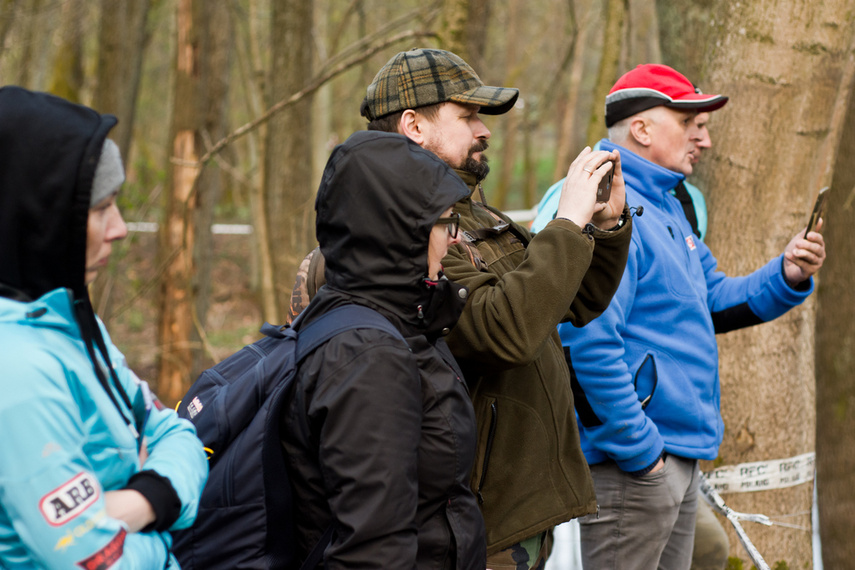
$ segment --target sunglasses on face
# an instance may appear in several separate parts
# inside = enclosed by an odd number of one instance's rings
[[[457,238],[459,226],[460,214],[456,213],[448,217],[441,217],[435,222],[438,224],[446,225],[449,236],[453,239]]]

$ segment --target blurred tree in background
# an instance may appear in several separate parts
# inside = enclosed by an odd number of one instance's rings
[[[96,305],[134,368],[153,380],[164,400],[172,404],[202,369],[255,338],[262,319],[280,323],[285,313],[297,263],[314,244],[314,194],[330,150],[366,123],[357,112],[368,82],[393,53],[416,46],[441,47],[461,54],[488,84],[519,87],[522,95],[515,111],[484,120],[491,131],[491,174],[484,185],[489,203],[504,209],[531,208],[550,184],[564,175],[574,155],[603,136],[603,97],[618,76],[641,62],[664,62],[682,71],[705,91],[728,94],[732,101],[710,121],[713,145],[692,179],[706,192],[710,210],[709,242],[730,274],[745,273],[779,252],[802,224],[818,186],[832,182],[832,207],[827,216],[829,258],[818,281],[818,295],[777,322],[722,337],[722,406],[728,432],[717,465],[783,458],[818,449],[822,530],[828,567],[839,568],[852,558],[849,532],[855,525],[852,436],[855,415],[851,383],[853,302],[848,286],[855,243],[846,223],[852,220],[851,140],[844,126],[851,123],[855,0],[769,0],[759,3],[730,0],[401,0],[395,4],[379,0],[101,0],[0,0],[0,83],[51,91],[120,117],[113,135],[121,147],[129,178],[119,200],[129,222],[160,223],[159,235],[134,230],[93,288]],[[759,510],[771,516],[797,513],[796,526],[809,527],[810,485],[724,497],[740,510]],[[792,568],[810,566],[810,535],[801,529],[748,527],[767,560]],[[211,235],[211,223],[245,224],[252,235]],[[747,560],[732,534],[734,563]]]

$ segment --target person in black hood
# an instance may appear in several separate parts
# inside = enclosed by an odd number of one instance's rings
[[[168,530],[191,525],[207,472],[204,452],[191,424],[163,407],[128,367],[92,310],[87,288],[107,262],[113,241],[124,237],[128,231],[116,205],[116,195],[125,177],[118,148],[107,136],[117,119],[51,95],[10,86],[0,89],[0,361],[4,370],[0,374],[0,434],[0,568],[103,568],[110,567],[175,568]]]
[[[440,263],[450,245],[457,243],[457,218],[451,215],[451,205],[469,193],[464,183],[441,159],[398,133],[357,132],[333,151],[325,170],[316,201],[318,242],[326,261],[325,284],[293,325],[296,330],[328,311],[349,303],[368,306],[386,317],[406,338],[407,344],[378,329],[361,329],[338,334],[303,360],[281,417],[282,437],[297,498],[297,535],[303,555],[309,552],[331,523],[336,531],[325,553],[324,568],[484,569],[486,560],[483,520],[468,482],[475,451],[475,417],[462,374],[441,337],[456,321],[467,299],[467,289],[444,278]]]

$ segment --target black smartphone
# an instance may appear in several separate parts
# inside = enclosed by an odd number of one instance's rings
[[[808,232],[812,231],[822,214],[824,203],[830,187],[825,187],[819,190],[813,209],[809,217],[806,230],[804,235],[806,236]]]
[[[598,185],[596,202],[607,202],[610,197],[611,186],[615,168],[613,163],[610,161],[606,161],[612,164],[612,168],[603,177]]]

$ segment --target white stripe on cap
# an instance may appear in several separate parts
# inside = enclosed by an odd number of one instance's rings
[[[713,94],[702,98],[681,100],[674,100],[669,96],[657,90],[649,88],[642,88],[629,88],[616,91],[607,95],[606,100],[606,105],[620,101],[645,97],[659,98],[668,103],[672,103],[675,105],[686,104],[696,106],[699,104],[711,103],[721,98],[723,96]]]

